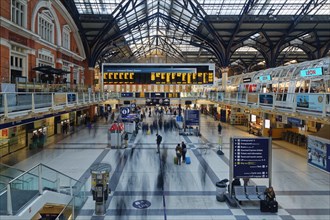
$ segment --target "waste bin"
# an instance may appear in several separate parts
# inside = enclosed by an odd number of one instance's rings
[[[222,202],[226,201],[225,200],[225,196],[224,196],[226,192],[228,179],[224,179],[216,183],[216,197],[217,201]]]

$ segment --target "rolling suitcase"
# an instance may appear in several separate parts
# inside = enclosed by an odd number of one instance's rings
[[[270,212],[275,213],[279,212],[278,211],[278,202],[274,200],[272,201],[270,201],[268,202],[269,206]]]
[[[191,160],[189,156],[188,155],[185,159],[186,164],[191,164]]]
[[[269,202],[265,200],[260,200],[260,211],[263,212],[270,212]]]
[[[178,157],[175,156],[174,159],[174,164],[177,165],[178,165]]]

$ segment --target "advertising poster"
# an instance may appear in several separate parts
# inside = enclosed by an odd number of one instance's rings
[[[325,140],[311,135],[309,135],[308,138],[308,149],[307,147],[308,153],[308,164],[310,164],[328,172],[330,172],[330,143],[325,143]]]
[[[259,96],[259,100],[260,104],[273,104],[273,95],[267,94],[260,94]]]
[[[297,102],[297,108],[304,109],[308,109],[310,110],[322,112],[322,105],[324,97],[321,94],[319,95],[298,94],[296,102]]]
[[[55,93],[54,96],[54,104],[57,105],[65,104],[66,102],[66,94],[59,94]]]

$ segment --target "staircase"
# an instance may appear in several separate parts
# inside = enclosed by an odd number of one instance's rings
[[[52,203],[56,201],[61,204],[66,206],[60,214],[66,213],[65,210],[72,210],[71,216],[76,217],[74,211],[80,210],[87,199],[86,193],[86,188],[85,184],[47,166],[43,164],[39,164],[27,171],[20,170],[0,164],[0,219],[29,219],[41,209],[47,202]],[[37,205],[33,210],[34,213],[31,213],[31,207]],[[35,202],[38,200],[42,202]]]

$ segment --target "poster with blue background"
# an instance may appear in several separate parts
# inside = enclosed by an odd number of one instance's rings
[[[310,135],[308,137],[308,149],[307,147],[308,155],[308,164],[315,166],[330,173],[330,143],[326,143],[327,141],[325,139]]]
[[[297,109],[307,109],[313,111],[322,112],[322,108],[324,97],[324,95],[322,94],[298,94],[296,97]]]

